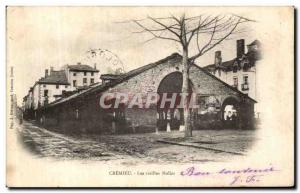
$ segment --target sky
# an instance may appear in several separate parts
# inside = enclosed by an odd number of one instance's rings
[[[124,22],[134,19],[141,19],[145,18],[149,15],[153,17],[164,17],[172,15],[178,15],[184,12],[189,16],[199,15],[199,13],[210,14],[222,13],[226,14],[223,9],[211,8],[201,9],[193,7],[185,8],[175,7],[177,8],[139,7],[114,7],[116,8],[108,7],[9,7],[7,13],[7,61],[9,65],[14,67],[15,77],[15,88],[19,104],[28,91],[29,87],[33,85],[38,79],[44,75],[44,70],[52,65],[56,71],[66,64],[75,64],[86,58],[86,52],[91,49],[106,49],[112,52],[118,56],[124,65],[124,70],[128,71],[147,64],[157,61],[170,55],[175,52],[181,52],[180,46],[173,42],[165,40],[155,40],[145,43],[145,40],[151,38],[151,34],[136,34],[132,32],[141,30],[137,25],[131,22]],[[255,23],[246,25],[247,32],[239,34],[224,42],[197,60],[198,66],[204,66],[214,62],[214,51],[221,50],[223,61],[233,59],[236,54],[236,40],[241,38],[245,39],[245,44],[249,44],[257,38],[253,34]],[[240,14],[246,14],[240,8],[236,11],[242,11]],[[205,36],[203,41],[207,41]]]

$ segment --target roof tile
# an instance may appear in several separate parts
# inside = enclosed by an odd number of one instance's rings
[[[61,71],[51,71],[49,76],[45,77],[43,77],[40,79],[39,79],[38,83],[47,84],[56,84],[69,85],[66,75],[64,70],[59,70]]]

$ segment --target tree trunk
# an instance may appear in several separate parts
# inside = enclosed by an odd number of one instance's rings
[[[188,95],[183,95],[186,96],[184,100],[184,117],[185,133],[185,137],[191,137],[192,135],[192,129],[190,119],[189,100],[190,96],[189,98],[189,73],[188,54],[188,50],[185,48],[183,48],[183,56],[182,60],[183,70],[183,78],[182,93],[186,93]]]

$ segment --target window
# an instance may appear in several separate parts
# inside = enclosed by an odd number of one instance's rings
[[[76,84],[76,80],[73,80],[73,87],[74,87],[78,86]]]
[[[73,76],[76,76],[76,73],[73,73]]]
[[[233,66],[233,73],[236,73],[238,70],[237,66]]]
[[[65,88],[68,88],[68,85],[65,85]]]
[[[244,80],[244,84],[248,84],[248,76],[244,76],[243,78]]]
[[[94,76],[94,72],[91,72],[91,76]]]
[[[88,75],[87,74],[87,72],[84,72],[84,76]]]
[[[56,85],[56,89],[59,89],[59,85]]]
[[[46,85],[44,83],[43,87],[46,88]]]
[[[44,97],[47,97],[48,95],[48,90],[46,88],[44,91]]]
[[[83,78],[83,84],[87,84],[87,78]]]
[[[249,63],[250,62],[246,60],[246,62],[245,60],[242,64],[242,67],[244,72],[248,70],[250,68]]]
[[[95,83],[94,82],[94,78],[91,78],[90,81],[91,84]]]
[[[245,91],[249,90],[249,86],[248,77],[247,75],[245,76],[243,76],[243,84],[240,86],[242,86],[242,90]]]
[[[238,87],[238,78],[237,77],[233,77],[233,85],[234,87]]]

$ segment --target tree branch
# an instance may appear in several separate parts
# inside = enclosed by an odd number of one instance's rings
[[[239,18],[238,20],[233,27],[227,34],[220,38],[214,43],[212,45],[213,37],[214,36],[216,31],[213,32],[210,39],[208,43],[204,45],[202,49],[200,49],[198,53],[188,59],[192,62],[196,61],[194,60],[196,59],[204,54],[213,48],[217,45],[219,44],[231,35],[232,35],[232,34],[240,23],[241,23],[242,18]],[[198,45],[198,40],[197,43]]]
[[[148,28],[148,30],[143,29],[142,31],[136,31],[131,33],[143,33],[151,31],[154,32],[165,31],[169,29],[166,28],[152,29]],[[179,28],[177,28],[173,27],[179,24],[175,24],[167,27],[170,27],[168,28],[178,29],[179,31]]]
[[[212,49],[223,41],[229,38],[233,34],[241,33],[244,31],[237,31],[237,27],[241,24],[246,22],[255,21],[244,17],[232,14],[228,16],[226,15],[209,16],[200,15],[186,18],[184,14],[179,18],[174,16],[170,13],[171,17],[158,17],[156,18],[148,16],[147,19],[156,25],[152,27],[147,27],[143,22],[145,20],[133,20],[133,22],[143,29],[134,33],[149,33],[154,37],[146,41],[146,43],[156,38],[174,41],[180,43],[183,49],[187,51],[189,50],[189,46],[194,37],[196,36],[196,44],[198,51],[195,55],[189,58],[189,61],[193,61]],[[209,34],[208,40],[203,47],[200,47],[200,34]],[[168,19],[171,24],[165,24]]]
[[[167,26],[164,24],[149,16],[148,17],[149,19],[158,24],[162,26],[167,30],[174,34],[175,35],[180,39],[181,38],[179,34],[178,34],[173,30],[172,30],[170,26]]]
[[[175,42],[180,42],[179,40],[172,38],[168,37],[164,37],[160,35],[155,34],[155,33],[143,25],[138,22],[139,21],[133,20],[134,24],[135,23],[143,29],[150,33],[151,34],[155,37],[161,39],[168,40],[177,41]]]

